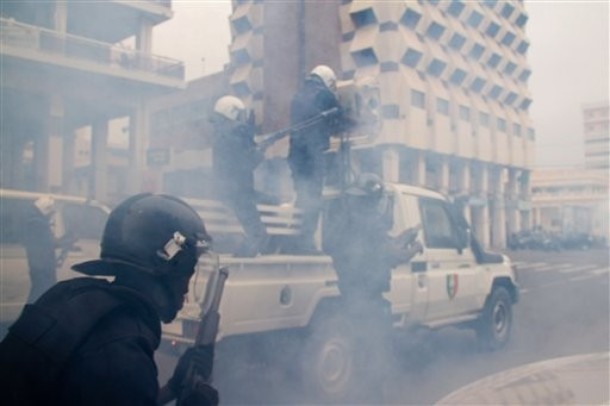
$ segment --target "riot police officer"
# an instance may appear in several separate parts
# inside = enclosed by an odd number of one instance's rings
[[[254,127],[248,123],[247,112],[245,106],[241,100],[233,96],[222,96],[215,104],[211,120],[214,127],[214,139],[212,149],[213,168],[220,198],[231,207],[244,230],[246,238],[234,255],[244,257],[252,257],[266,252],[269,242],[269,238],[256,206],[257,196],[254,186],[254,170],[263,159],[263,153],[258,149],[254,139]]]
[[[73,269],[86,275],[114,277],[112,283],[105,279],[85,277],[57,283],[32,305],[27,305],[0,345],[0,393],[5,404],[138,405],[157,404],[159,392],[156,367],[153,355],[160,343],[162,322],[170,323],[180,310],[199,256],[209,249],[211,240],[200,217],[191,207],[179,199],[165,195],[139,194],[129,198],[117,206],[109,215],[102,238],[100,258],[75,265]],[[179,394],[184,376],[186,359],[201,365],[201,370],[211,371],[213,348],[187,350],[165,390]],[[205,395],[208,404],[218,403],[217,392],[210,386],[206,386]]]
[[[289,145],[288,162],[291,171],[296,197],[295,206],[303,211],[302,222],[299,239],[290,250],[294,253],[301,254],[315,254],[319,253],[314,242],[314,235],[316,231],[321,205],[322,191],[324,182],[326,165],[324,152],[329,148],[331,136],[337,131],[341,124],[339,103],[336,94],[336,76],[332,69],[324,65],[319,65],[312,70],[305,80],[303,85],[291,100],[291,123],[293,127],[300,127],[302,123],[310,121],[323,113],[334,110],[338,113],[328,116],[312,125],[304,126],[300,130],[291,132]]]
[[[391,270],[398,265],[410,261],[423,247],[416,239],[418,229],[410,229],[395,238],[388,234],[392,226],[391,207],[380,178],[373,173],[365,173],[358,176],[355,182],[347,188],[345,197],[333,214],[332,234],[326,247],[332,258],[334,267],[338,276],[338,284],[347,319],[354,324],[353,330],[360,346],[362,357],[357,368],[369,395],[373,395],[383,385],[383,379],[379,373],[368,374],[368,371],[384,371],[388,369],[386,364],[391,360],[391,332],[392,326],[391,305],[382,295],[390,290]]]
[[[33,303],[45,291],[56,282],[56,255],[55,250],[59,243],[54,234],[52,228],[52,217],[55,211],[55,200],[50,196],[44,196],[35,200],[32,205],[26,208],[25,222],[23,227],[24,232],[22,240],[26,252],[29,270],[30,282],[30,290],[27,303]]]

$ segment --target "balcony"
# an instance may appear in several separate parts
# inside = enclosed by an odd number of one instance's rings
[[[2,34],[0,38],[0,53],[5,61],[9,58],[16,60],[47,64],[88,73],[100,74],[118,78],[147,83],[167,87],[180,88],[184,87],[184,66],[182,62],[168,58],[152,55],[115,45],[17,22],[11,19],[0,18],[0,29]]]

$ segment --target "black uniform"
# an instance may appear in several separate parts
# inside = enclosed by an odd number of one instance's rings
[[[256,205],[257,195],[254,186],[254,170],[262,160],[263,155],[256,147],[254,139],[254,133],[248,125],[240,125],[227,134],[216,134],[213,146],[213,168],[218,184],[218,191],[221,198],[233,209],[245,232],[247,239],[244,250],[254,254],[258,250],[263,249],[267,239],[266,229],[260,218]]]
[[[56,261],[55,250],[57,242],[51,228],[50,218],[39,211],[33,204],[27,211],[23,236],[23,242],[26,252],[29,269],[30,283],[31,283],[29,296],[27,302],[32,303],[41,296],[43,292],[53,285],[56,281]]]
[[[391,270],[399,264],[410,259],[406,247],[401,246],[399,237],[395,238],[388,235],[391,225],[385,215],[379,212],[375,206],[361,198],[350,197],[348,205],[343,205],[335,209],[336,223],[332,236],[333,242],[328,248],[339,278],[338,285],[343,298],[351,303],[350,308],[355,306],[367,308],[371,304],[376,304],[379,310],[389,315],[389,304],[383,297],[383,293],[390,290]]]
[[[0,344],[0,383],[3,402],[8,405],[51,405],[55,404],[72,405],[156,405],[159,388],[157,381],[157,369],[152,355],[160,343],[161,330],[159,317],[152,304],[136,290],[119,284],[91,278],[80,278],[59,283],[49,290],[34,305],[27,305],[19,319],[11,327],[8,334]]]
[[[307,250],[314,248],[313,237],[316,231],[321,204],[321,199],[324,180],[326,163],[324,153],[329,147],[331,135],[337,131],[340,125],[338,113],[318,122],[299,131],[295,131],[290,134],[290,144],[288,158],[288,163],[291,170],[296,196],[296,206],[303,211],[301,231],[301,247]],[[339,107],[338,99],[318,78],[308,78],[301,89],[294,97],[291,104],[291,124],[295,126],[315,117],[328,110]]]

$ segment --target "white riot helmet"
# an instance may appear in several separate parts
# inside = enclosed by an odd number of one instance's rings
[[[336,84],[337,80],[334,71],[329,67],[325,65],[318,65],[309,73],[319,77],[328,89],[334,92],[336,89]]]
[[[45,216],[49,216],[51,214],[55,211],[55,203],[54,199],[50,196],[44,196],[35,200],[34,204],[39,211]]]
[[[232,96],[224,96],[216,101],[213,111],[217,114],[225,118],[230,121],[238,122],[242,122],[242,123],[246,121],[246,109],[244,104],[239,98]]]

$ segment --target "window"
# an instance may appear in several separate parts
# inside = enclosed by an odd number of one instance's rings
[[[481,91],[485,83],[485,81],[484,80],[480,78],[476,78],[472,83],[470,87],[471,90],[478,93],[479,92]]]
[[[510,32],[507,32],[504,36],[501,41],[502,44],[506,46],[510,46],[512,44],[516,37],[514,33]]]
[[[468,107],[461,105],[459,107],[459,116],[461,120],[466,121],[470,121],[470,110]]]
[[[525,54],[527,51],[529,47],[529,43],[525,41],[522,41],[517,48],[517,52],[518,52],[521,54]]]
[[[497,35],[500,29],[500,25],[494,22],[491,22],[488,26],[485,32],[485,34],[493,38]]]
[[[404,56],[403,57],[401,62],[405,65],[414,68],[419,62],[423,55],[422,53],[413,49],[408,49]]]
[[[480,58],[483,53],[485,48],[480,44],[476,43],[475,43],[471,49],[468,55],[471,59],[477,60]]]
[[[476,11],[472,11],[470,15],[467,20],[467,24],[473,28],[477,28],[482,21],[483,19],[483,15]]]
[[[460,69],[455,69],[451,76],[449,80],[452,84],[459,86],[464,80],[466,76],[466,72],[464,70]]]
[[[437,112],[446,116],[450,115],[449,114],[449,101],[445,99],[441,98],[436,98],[437,104]]]
[[[494,85],[490,91],[489,90],[488,96],[489,98],[494,99],[494,100],[498,98],[502,90],[502,88],[498,85]]]
[[[459,17],[465,6],[461,1],[456,0],[452,0],[452,1],[447,10],[447,12],[451,15],[455,17]]]
[[[479,124],[484,127],[489,127],[490,119],[490,117],[488,113],[483,112],[479,112]]]
[[[403,25],[414,30],[420,20],[422,16],[411,9],[407,9],[403,15],[400,21]]]
[[[510,18],[510,17],[515,9],[511,4],[507,3],[502,7],[501,13],[502,17],[506,18],[506,19]]]
[[[518,79],[523,82],[526,82],[531,74],[531,70],[527,69],[526,69],[519,75]]]
[[[503,131],[501,132],[506,132],[506,120],[501,118],[497,118],[497,126],[498,130]]]
[[[424,198],[420,200],[420,205],[422,213],[422,217],[425,243],[428,248],[452,249],[457,248],[457,240],[448,211],[443,202],[439,200],[429,199]]]
[[[426,36],[433,39],[438,40],[442,35],[445,29],[446,28],[436,22],[432,22],[428,27],[427,31],[426,32]]]
[[[523,28],[526,23],[529,17],[524,14],[520,14],[518,18],[515,20],[515,24],[520,28]]]
[[[515,63],[511,62],[508,62],[504,69],[504,73],[509,75],[513,73],[517,66]]]
[[[520,105],[520,109],[525,110],[527,110],[529,107],[532,101],[531,99],[524,99]]]
[[[352,53],[352,57],[358,67],[362,67],[367,66],[376,65],[378,62],[377,56],[372,48],[368,48]]]
[[[495,53],[491,55],[486,64],[492,68],[496,68],[500,62],[501,60],[501,56]]]
[[[416,107],[423,108],[425,108],[425,94],[422,92],[416,90],[412,90],[411,93],[411,104]]]
[[[354,13],[352,13],[351,16],[353,22],[356,27],[362,27],[367,25],[376,24],[377,20],[375,14],[371,8],[370,8]]]
[[[437,59],[433,59],[431,63],[429,64],[427,69],[427,73],[433,76],[437,77],[441,75],[446,66],[446,63],[442,61]]]
[[[513,126],[513,135],[520,137],[521,137],[521,126],[518,124],[514,123]]]
[[[462,48],[466,41],[466,38],[460,34],[456,33],[454,33],[452,37],[450,39],[448,44],[450,48],[451,48],[458,51]]]
[[[515,102],[517,98],[517,94],[514,92],[510,92],[508,96],[505,98],[504,103],[507,104],[511,105]]]

